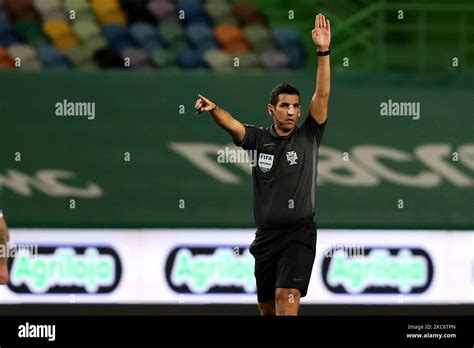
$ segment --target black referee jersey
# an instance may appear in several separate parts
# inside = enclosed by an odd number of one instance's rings
[[[318,152],[326,123],[319,125],[309,113],[301,127],[297,127],[287,136],[282,137],[277,134],[273,124],[268,128],[257,127],[250,125],[245,125],[246,133],[242,144],[235,144],[246,150],[256,150],[254,158],[255,162],[252,171],[254,203],[254,218],[258,229],[257,233],[266,231],[290,229],[308,222],[313,221],[315,212],[315,202]]]

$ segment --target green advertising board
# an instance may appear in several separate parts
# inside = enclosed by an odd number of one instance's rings
[[[0,98],[0,182],[3,210],[12,227],[254,227],[250,167],[236,163],[219,163],[219,150],[232,149],[231,138],[216,125],[208,114],[194,115],[194,105],[198,92],[214,101],[244,123],[268,127],[272,121],[265,110],[271,88],[281,82],[290,82],[301,90],[303,118],[314,89],[314,71],[271,73],[146,72],[140,73],[114,72],[57,72],[1,73],[3,89]],[[320,151],[316,220],[321,228],[474,228],[474,125],[472,111],[473,77],[454,73],[443,75],[351,75],[335,73],[332,79],[328,124]]]

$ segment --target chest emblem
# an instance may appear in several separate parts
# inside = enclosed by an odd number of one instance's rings
[[[291,163],[288,164],[292,165],[299,164],[296,161],[298,160],[297,153],[294,151],[290,151],[286,153],[287,160]]]
[[[258,165],[259,167],[262,172],[267,172],[272,168],[274,157],[274,155],[264,154],[266,153],[261,153],[259,154]]]

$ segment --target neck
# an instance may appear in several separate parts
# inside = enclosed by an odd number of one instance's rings
[[[285,130],[279,127],[278,124],[274,123],[274,128],[276,132],[278,135],[283,137],[287,136],[292,133],[292,131],[295,129],[289,130]]]

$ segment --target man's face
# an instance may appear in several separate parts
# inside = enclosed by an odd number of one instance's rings
[[[278,97],[278,101],[276,107],[268,103],[268,109],[269,115],[274,117],[276,121],[276,125],[275,126],[286,132],[294,129],[300,116],[300,99],[298,95],[280,94]]]

